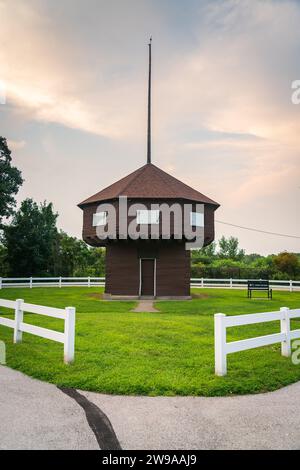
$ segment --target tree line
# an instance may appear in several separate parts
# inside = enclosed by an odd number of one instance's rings
[[[20,170],[12,165],[12,157],[5,138],[0,137],[0,277],[57,276],[105,276],[105,249],[89,247],[85,242],[69,235],[57,228],[57,220],[58,214],[54,212],[52,203],[43,202],[39,204],[29,198],[22,201],[18,210],[15,209],[16,203],[15,197],[23,181]],[[238,239],[233,237],[228,238],[222,237],[218,243],[214,243],[200,250],[192,250],[191,255],[192,277],[203,277],[226,278],[230,277],[241,278],[300,279],[300,254],[283,252],[278,255],[262,256],[258,254],[247,255],[239,246]]]
[[[244,250],[239,248],[239,242],[237,238],[233,237],[226,238],[222,237],[218,243],[213,242],[212,244],[200,250],[194,250],[192,253],[191,271],[192,277],[217,278],[266,279],[287,279],[300,280],[300,254],[295,253],[283,252],[276,255],[272,254],[267,256],[263,256],[258,254],[245,254]]]
[[[33,276],[62,276],[66,277],[73,276],[104,276],[105,252],[103,248],[91,248],[83,241],[69,235],[62,231],[57,229],[56,222],[58,214],[53,211],[52,203],[45,203],[38,204],[31,199],[25,199],[21,204],[19,209],[13,215],[9,224],[3,225],[0,249],[0,276],[24,277]]]

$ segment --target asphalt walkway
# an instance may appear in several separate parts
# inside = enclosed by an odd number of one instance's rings
[[[59,389],[53,385],[41,382],[6,367],[0,366],[0,449],[107,449],[111,448],[140,449],[300,449],[300,382],[271,393],[243,396],[210,398],[202,397],[151,397],[113,396],[69,389]]]

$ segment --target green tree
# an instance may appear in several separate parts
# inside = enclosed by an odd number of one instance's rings
[[[89,259],[88,274],[86,275],[97,276],[105,276],[105,248],[99,248],[90,248],[89,253]]]
[[[215,257],[216,255],[215,250],[216,252],[216,245],[215,243],[211,243],[211,244],[201,249],[197,249],[191,250],[191,257],[192,265],[201,264],[206,265],[211,263]]]
[[[236,278],[240,278],[241,270],[242,266],[243,268],[243,263],[240,261],[228,258],[222,258],[214,261],[211,266],[212,268],[212,272],[215,272],[218,277],[225,278],[230,278],[228,277]]]
[[[3,236],[4,244],[7,249],[7,257],[10,273],[15,276],[32,276],[36,275],[45,276],[52,275],[54,250],[57,240],[57,234],[56,221],[58,214],[53,212],[52,203],[44,203],[39,205],[31,199],[26,199],[21,204],[21,208],[13,215],[12,224],[3,226],[4,238]]]
[[[54,274],[64,276],[74,276],[75,269],[79,266],[86,264],[85,258],[86,259],[88,255],[88,248],[84,242],[68,235],[65,232],[61,231],[57,234],[56,249],[54,259]]]
[[[53,275],[58,276],[104,276],[105,252],[103,248],[97,248],[89,247],[85,242],[69,235],[61,230],[57,235],[54,253]]]
[[[192,262],[191,269],[191,277],[194,278],[206,277],[205,274],[206,270],[205,272],[206,265],[201,262]]]
[[[269,255],[264,257],[263,256],[257,257],[250,263],[245,265],[245,278],[269,279],[274,278],[275,270],[274,266],[273,255]]]
[[[211,259],[213,259],[216,254],[216,244],[214,241],[207,246],[201,249],[200,252],[203,255]]]
[[[5,246],[0,243],[0,277],[6,277],[9,271],[9,267],[7,259],[7,250]]]
[[[0,225],[3,218],[12,215],[14,207],[16,203],[15,196],[18,191],[19,187],[23,182],[20,171],[15,167],[11,165],[12,160],[11,156],[11,152],[7,146],[7,142],[5,138],[0,136]]]
[[[240,249],[239,248],[239,243],[238,239],[234,237],[229,237],[227,240],[223,235],[222,237],[219,241],[219,253],[218,253],[220,258],[228,258],[234,260],[241,260],[245,255],[245,254],[244,250]]]
[[[274,263],[278,270],[286,274],[291,277],[297,276],[296,275],[299,270],[300,266],[298,258],[298,256],[293,253],[283,252],[274,257]]]

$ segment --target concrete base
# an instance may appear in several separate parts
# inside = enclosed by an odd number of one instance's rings
[[[151,296],[136,296],[112,295],[104,292],[103,296],[103,300],[114,300],[121,301],[142,300],[147,300],[164,301],[162,300],[168,301],[173,301],[171,300],[179,301],[186,300],[190,300],[193,298],[190,296],[155,296],[157,297]]]

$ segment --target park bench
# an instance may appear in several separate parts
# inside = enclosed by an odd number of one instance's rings
[[[252,291],[266,291],[268,295],[268,299],[272,299],[272,289],[270,289],[269,281],[267,280],[250,280],[252,281],[248,281],[248,298],[252,298]]]

